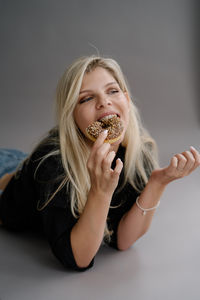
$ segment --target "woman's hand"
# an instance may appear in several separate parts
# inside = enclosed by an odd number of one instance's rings
[[[118,183],[120,173],[123,166],[121,160],[117,160],[114,171],[111,167],[113,160],[115,156],[115,152],[111,150],[110,144],[104,143],[107,133],[103,132],[92,146],[87,165],[91,181],[91,186],[84,209],[77,222],[72,229],[71,234],[71,241],[72,249],[76,262],[79,267],[87,267],[97,252],[101,244],[104,234],[105,227],[111,199],[112,199],[112,195]]]
[[[193,147],[190,147],[190,151],[186,151],[179,154],[174,155],[171,160],[169,166],[161,169],[154,170],[151,175],[150,179],[152,178],[160,183],[165,185],[169,183],[174,180],[185,177],[186,176],[193,172],[196,168],[200,166],[200,155],[198,151]]]
[[[88,170],[90,175],[91,183],[91,188],[92,192],[102,194],[110,197],[111,198],[114,191],[117,186],[120,174],[123,167],[123,162],[119,159],[117,159],[114,171],[111,167],[114,158],[116,154],[115,152],[110,150],[111,146],[109,143],[103,143],[107,135],[107,131],[103,131],[95,142],[92,148],[87,164]]]

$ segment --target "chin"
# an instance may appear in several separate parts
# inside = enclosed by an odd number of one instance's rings
[[[119,140],[118,140],[115,142],[111,144],[111,148],[115,149],[117,146],[117,148],[121,145],[119,144],[123,144],[124,138],[124,134],[122,134],[122,135]]]

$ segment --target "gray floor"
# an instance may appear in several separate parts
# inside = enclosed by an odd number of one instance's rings
[[[200,261],[199,257],[200,249],[200,217],[200,200],[199,180],[200,170],[196,170],[191,176],[170,184],[162,198],[161,205],[156,214],[149,232],[139,240],[127,251],[120,253],[103,245],[98,254],[93,268],[84,273],[65,271],[53,257],[46,242],[39,237],[31,235],[12,234],[0,229],[0,299],[4,300],[59,299],[86,299],[135,299],[139,300],[174,299],[200,299]],[[169,159],[172,148],[182,147],[181,142],[189,146],[191,143],[197,147],[200,140],[199,129],[197,128],[186,133],[176,132],[167,137],[162,135],[163,140],[157,140],[162,154],[160,159],[164,163]]]

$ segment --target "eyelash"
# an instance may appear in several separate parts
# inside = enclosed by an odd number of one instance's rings
[[[84,98],[80,100],[80,104],[90,101],[90,100],[94,98],[92,97],[86,97],[88,98]]]
[[[80,104],[87,102],[93,99],[94,97],[95,96],[91,96],[89,97],[83,98],[80,100]],[[110,91],[107,93],[111,92],[111,94],[114,94],[120,92],[116,89],[114,89]]]

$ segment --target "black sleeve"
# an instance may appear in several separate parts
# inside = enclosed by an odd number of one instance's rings
[[[52,206],[48,206],[42,213],[42,217],[44,232],[49,242],[52,252],[61,263],[64,267],[71,268],[78,271],[84,271],[92,267],[94,263],[94,258],[91,262],[86,268],[81,268],[77,266],[73,253],[71,245],[70,237],[71,231],[77,220],[73,216],[68,209],[64,210],[63,208]]]
[[[56,258],[61,262],[64,267],[71,268],[78,271],[84,271],[92,267],[94,263],[94,258],[88,266],[84,268],[80,268],[76,263],[73,253],[71,245],[70,236],[72,228],[76,224],[77,220],[73,215],[71,211],[70,202],[70,197],[66,187],[64,187],[58,192],[45,208],[40,211],[44,234],[46,235],[52,251]],[[41,207],[47,200],[56,190],[61,183],[62,179],[56,180],[57,174],[62,174],[63,172],[60,160],[56,157],[48,157],[39,167],[36,173],[35,180],[35,190],[36,190],[39,207]]]
[[[116,192],[114,195],[111,203],[111,207],[109,211],[108,218],[107,222],[109,230],[113,231],[111,236],[110,241],[105,241],[108,245],[118,250],[117,239],[117,234],[118,226],[122,217],[129,211],[134,204],[139,194],[138,193],[131,185],[127,183],[125,187],[119,192]]]

